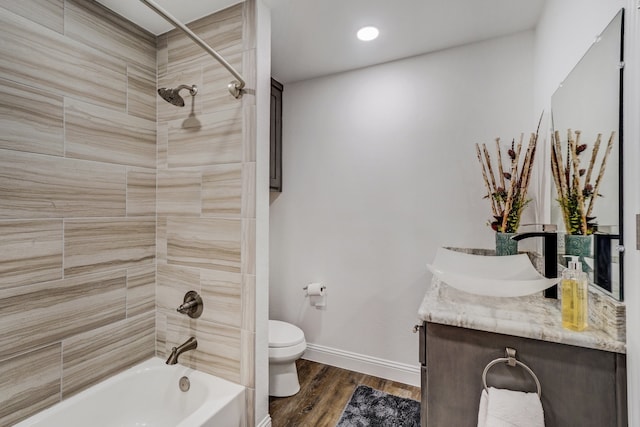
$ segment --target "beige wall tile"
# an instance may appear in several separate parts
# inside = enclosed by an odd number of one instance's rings
[[[166,169],[168,168],[168,124],[165,122],[158,122],[157,127],[157,170]]]
[[[243,31],[243,46],[244,50],[252,49],[256,49],[257,39],[256,30],[257,26],[256,11],[256,1],[244,1],[243,4],[243,24],[244,22]]]
[[[127,112],[131,115],[156,122],[156,77],[155,70],[149,70],[138,67],[132,65],[128,65],[127,70],[128,87],[127,94]]]
[[[0,77],[27,85],[37,87],[61,95],[71,96],[118,109],[124,111],[126,107],[126,63],[120,59],[111,57],[13,13],[7,11],[0,14],[0,26],[2,33],[0,47]]]
[[[255,275],[256,255],[256,219],[242,219],[242,273],[250,275]]]
[[[0,422],[1,426],[10,426],[60,401],[61,377],[61,343],[56,344],[0,362]]]
[[[157,288],[156,305],[158,310],[167,314],[171,313],[175,313],[178,306],[183,303],[184,295],[191,290],[201,293],[200,276],[200,271],[199,269],[169,265],[157,265]]]
[[[177,167],[191,167],[230,163],[239,163],[242,159],[242,116],[241,111],[233,109],[198,117],[203,126],[197,130],[182,128],[182,121],[178,120],[169,122],[168,145],[168,164],[170,168]]]
[[[204,310],[201,317],[204,320],[238,328],[240,328],[242,323],[242,309],[241,305],[242,293],[242,275],[238,273],[234,273],[211,270],[202,270],[201,277],[201,295],[203,299],[204,306]]]
[[[189,24],[189,28],[220,54],[224,57],[242,50],[242,4],[238,4]],[[167,69],[169,73],[173,72],[214,60],[210,55],[179,30],[174,30],[168,33],[168,64]]]
[[[227,219],[192,218],[177,218],[169,217],[167,225],[167,260],[169,264],[197,267],[201,268],[234,272],[240,272],[240,254],[241,224],[239,220]]]
[[[158,215],[156,219],[156,263],[159,265],[167,263],[167,217],[165,216]]]
[[[9,425],[60,400],[63,350],[66,370],[64,381],[65,397],[155,353],[155,202],[156,138],[156,38],[90,0],[0,0],[0,127],[3,131],[0,137],[0,379],[0,425]],[[166,165],[167,129],[165,124],[164,156]]]
[[[245,427],[249,426],[253,426],[257,425],[255,418],[255,401],[256,403],[255,394],[255,388],[246,388],[245,391],[246,416]]]
[[[140,217],[139,219],[80,220],[66,220],[64,226],[65,243],[64,248],[64,271],[65,277],[81,274],[125,268],[153,263],[155,258],[155,223],[154,219]]]
[[[166,340],[167,322],[166,315],[160,312],[161,311],[156,311],[156,321],[155,325],[156,329],[156,343],[155,349],[157,357],[165,358],[169,356],[166,350]]]
[[[242,164],[242,218],[256,218],[256,162],[246,162]]]
[[[129,169],[127,173],[126,211],[128,216],[153,216],[156,212],[156,174],[154,169]]]
[[[256,108],[255,105],[248,104],[243,104],[243,117],[242,132],[243,136],[242,145],[242,162],[256,162]]]
[[[167,315],[167,348],[181,344],[191,336],[195,336],[198,341],[198,349],[184,353],[180,357],[180,363],[191,367],[226,379],[240,384],[241,333],[239,329],[204,321],[199,319],[195,320],[176,314]]]
[[[155,37],[150,33],[144,30],[111,11],[97,2],[78,0],[67,0],[65,4],[65,35],[105,53],[109,56],[122,58],[128,63],[143,67],[155,74],[156,64],[156,48]]]
[[[156,167],[156,126],[155,122],[126,114],[122,112],[80,101],[67,98],[65,102],[65,132],[66,136],[65,151],[67,157],[151,168]]]
[[[0,148],[59,156],[64,156],[63,97],[5,80],[0,80],[0,128],[2,132],[0,136]]]
[[[155,352],[154,343],[155,315],[152,311],[141,315],[114,323],[92,331],[74,336],[63,341],[62,397],[65,399],[100,381],[105,378],[113,375],[153,356]]]
[[[158,207],[158,215],[164,215],[201,216],[201,196],[202,174],[199,170],[158,170],[158,187],[157,191]]]
[[[14,221],[0,221],[0,289],[12,287],[44,281],[49,281],[62,278],[62,256],[63,252],[62,235],[62,220],[40,220],[26,221],[16,220]]]
[[[256,295],[256,276],[244,274],[242,278],[242,329],[252,332],[256,332],[256,301],[255,303]]]
[[[0,311],[2,318],[0,325],[0,360],[11,357],[24,351],[58,341],[64,338],[102,326],[125,318],[126,274],[123,270],[116,272],[85,276],[0,290]]]
[[[156,282],[155,265],[152,264],[147,266],[135,267],[127,269],[127,294],[126,307],[127,319],[137,315],[155,311]]]
[[[165,34],[157,36],[156,41],[157,50],[156,53],[157,73],[157,77],[159,78],[167,74],[168,56],[168,38],[166,32]]]
[[[245,330],[241,330],[241,342],[242,348],[241,355],[241,384],[246,387],[253,388],[255,387],[255,333]]]
[[[209,167],[203,170],[202,179],[202,214],[205,216],[228,217],[240,217],[242,205],[242,187],[243,179],[242,174],[243,168],[241,163],[228,164]]]
[[[246,82],[245,93],[242,98],[242,103],[244,106],[251,105],[255,105],[256,103],[255,89],[257,84],[256,51],[255,49],[243,51],[242,60],[242,67],[244,71],[243,76]]]
[[[203,111],[207,114],[227,109],[231,109],[242,108],[242,100],[234,98],[228,91],[227,85],[235,79],[226,68],[214,60],[206,63],[203,67],[203,86],[201,96],[201,102],[203,105]],[[242,63],[242,53],[226,54],[224,59],[244,77],[244,73]]]
[[[4,0],[0,0],[0,6],[48,28],[62,34],[64,30],[64,0],[34,0],[28,1]]]
[[[0,178],[2,182],[0,189],[0,218],[52,218],[71,217],[124,216],[126,204],[126,183],[125,168],[117,165],[109,165],[6,150],[0,150]]]

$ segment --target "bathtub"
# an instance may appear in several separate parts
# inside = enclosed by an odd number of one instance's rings
[[[239,427],[244,425],[245,415],[245,404],[244,387],[202,372],[179,365],[166,365],[164,361],[158,358],[151,358],[39,413],[19,423],[15,427],[159,427]],[[179,382],[182,376],[189,377],[190,387],[186,392],[180,391]]]

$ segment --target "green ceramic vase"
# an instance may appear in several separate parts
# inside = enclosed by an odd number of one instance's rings
[[[577,235],[565,234],[565,255],[569,255],[578,256],[582,258],[587,257],[591,257],[592,249],[592,237],[589,235]]]
[[[508,233],[496,232],[495,240],[496,254],[497,256],[514,255],[518,253],[518,242],[510,238],[516,234],[514,233]]]

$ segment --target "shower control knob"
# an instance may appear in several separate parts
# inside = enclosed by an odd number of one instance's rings
[[[183,302],[176,310],[180,313],[185,314],[192,318],[199,318],[203,311],[203,303],[202,299],[196,291],[190,291],[185,294]]]

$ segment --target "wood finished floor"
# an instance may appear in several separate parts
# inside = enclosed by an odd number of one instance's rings
[[[301,359],[297,361],[297,366],[301,389],[296,395],[286,398],[269,397],[269,410],[273,427],[334,427],[338,421],[355,388],[361,384],[401,397],[420,400],[420,388],[351,371]]]

